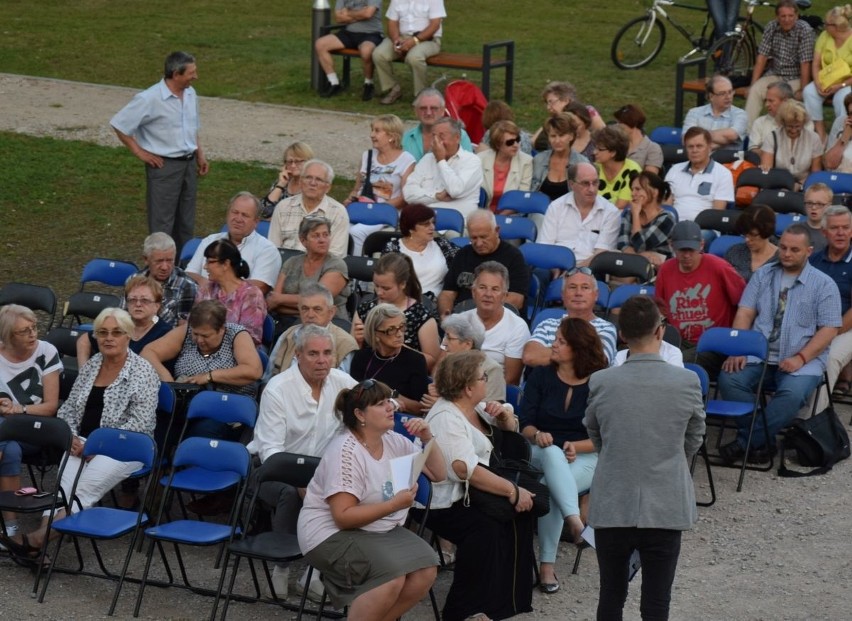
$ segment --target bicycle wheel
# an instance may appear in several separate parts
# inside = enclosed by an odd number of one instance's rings
[[[611,48],[611,57],[614,64],[619,68],[624,70],[641,68],[651,63],[661,50],[665,42],[666,32],[662,23],[649,14],[632,20],[623,26],[614,37]]]
[[[741,32],[724,37],[715,43],[708,54],[709,59],[714,63],[715,72],[724,75],[729,78],[735,88],[749,85],[757,53],[757,47],[751,32]]]

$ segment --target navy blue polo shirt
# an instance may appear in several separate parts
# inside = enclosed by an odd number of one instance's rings
[[[852,305],[852,249],[841,259],[835,262],[829,259],[827,253],[827,247],[811,255],[809,261],[813,266],[831,277],[836,283],[840,292],[841,306],[842,313],[844,314],[849,310]]]

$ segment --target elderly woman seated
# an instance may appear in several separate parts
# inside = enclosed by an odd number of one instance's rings
[[[334,407],[346,430],[331,441],[307,489],[297,525],[299,544],[308,561],[320,572],[333,607],[349,606],[349,619],[398,619],[425,596],[436,577],[437,556],[428,543],[403,526],[418,486],[396,490],[390,476],[391,460],[420,452],[419,447],[394,431],[392,392],[388,385],[368,379],[349,389],[341,390]],[[436,443],[426,461],[424,472],[430,480],[445,480],[446,464]],[[421,419],[411,419],[405,423],[407,431],[425,443],[435,441],[427,423]]]
[[[404,345],[404,337],[406,329],[406,320],[403,312],[395,306],[383,303],[376,306],[368,313],[364,326],[364,338],[366,346],[354,354],[349,372],[355,380],[375,379],[384,382],[398,392],[397,398],[403,410],[410,413],[420,413],[420,400],[427,391],[428,377],[425,358],[423,354]]]
[[[440,397],[426,418],[435,437],[439,438],[447,467],[448,481],[435,483],[427,525],[434,533],[457,545],[456,565],[442,618],[448,621],[468,619],[506,618],[531,610],[533,579],[533,519],[529,511],[534,506],[531,492],[488,470],[492,455],[503,443],[504,430],[515,430],[518,422],[510,410],[498,402],[488,402],[484,409],[480,405],[485,398],[487,377],[483,365],[485,357],[481,351],[467,351],[448,355],[438,366],[435,381]],[[506,498],[515,508],[514,517],[508,521],[501,521],[485,513],[468,499],[470,487]]]
[[[781,104],[775,117],[780,129],[775,129],[763,144],[761,150],[761,167],[765,170],[772,168],[783,168],[789,170],[796,180],[797,189],[801,189],[802,185],[810,173],[822,170],[823,142],[816,132],[805,128],[810,118],[804,106],[795,100],[788,100]]]
[[[349,320],[345,305],[350,289],[349,284],[348,269],[345,262],[340,258],[330,254],[331,227],[329,219],[319,216],[308,215],[299,224],[299,239],[306,250],[305,254],[294,255],[283,263],[276,285],[267,297],[268,309],[286,321],[280,322],[285,329],[298,321],[299,288],[304,284],[317,282],[321,284],[333,295],[337,318]]]
[[[70,493],[78,470],[82,468],[76,494],[83,509],[91,507],[116,485],[142,466],[141,462],[119,462],[104,456],[96,456],[82,464],[81,456],[87,436],[99,427],[110,427],[153,435],[159,386],[157,374],[149,363],[129,349],[134,323],[127,312],[116,307],[102,310],[94,322],[94,333],[100,349],[81,369],[68,398],[59,409],[57,416],[68,423],[74,435],[69,457],[60,482],[67,497]],[[23,560],[32,560],[39,552],[47,535],[47,517],[39,530],[16,537],[0,536],[0,542],[15,556]],[[64,510],[59,510],[53,519],[58,520],[66,516]],[[71,511],[80,510],[75,502]]]

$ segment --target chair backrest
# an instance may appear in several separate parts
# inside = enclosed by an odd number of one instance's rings
[[[138,272],[138,268],[134,263],[117,260],[101,258],[95,258],[87,263],[84,267],[80,278],[81,288],[86,284],[90,282],[96,282],[117,287],[123,287],[127,278]]]
[[[270,222],[266,220],[260,220],[256,226],[256,230],[258,234],[265,238],[269,238]]]
[[[626,284],[617,287],[610,292],[607,307],[608,312],[621,307],[629,298],[638,295],[642,295],[655,296],[655,287],[650,285]]]
[[[457,232],[460,236],[464,231],[465,226],[464,217],[459,211],[449,208],[441,208],[435,207],[433,209],[435,213],[435,230],[440,231],[451,230]]]
[[[224,423],[240,423],[253,428],[257,417],[257,403],[253,398],[243,395],[214,391],[202,391],[192,396],[187,413],[187,419],[208,418]]]
[[[703,230],[716,230],[723,234],[736,234],[735,226],[737,221],[742,214],[742,210],[730,209],[719,210],[715,209],[707,209],[698,213],[694,220]]]
[[[267,481],[276,481],[288,484],[297,488],[304,488],[308,486],[322,458],[287,452],[279,452],[268,457],[256,474],[258,484]]]
[[[244,478],[249,473],[251,457],[246,447],[237,442],[198,437],[190,437],[182,441],[178,446],[174,455],[173,463],[174,467],[196,466],[215,472],[235,472]]]
[[[803,192],[795,192],[784,189],[763,189],[753,199],[752,204],[764,204],[769,206],[777,213],[796,213],[805,214],[804,197]]]
[[[852,193],[852,173],[844,173],[825,171],[818,171],[810,174],[805,181],[804,188],[806,190],[815,183],[823,183],[829,186],[834,193],[840,193],[847,194]]]
[[[736,183],[736,187],[749,186],[755,186],[762,189],[769,188],[795,190],[796,181],[789,170],[782,168],[772,168],[766,171],[759,168],[751,168],[741,172]]]
[[[523,396],[523,391],[520,386],[512,384],[506,384],[506,402],[512,405],[516,413],[518,412]]]
[[[296,249],[286,248],[279,248],[278,250],[282,260],[282,265],[288,259],[294,256],[305,255],[304,251]]]
[[[417,418],[413,415],[402,412],[394,412],[394,431],[412,441],[416,438],[408,432],[404,425],[406,421],[412,418]]]
[[[699,365],[695,363],[684,363],[684,368],[693,371],[698,377],[700,383],[703,401],[706,400],[709,394],[710,381],[707,371]]]
[[[712,241],[708,250],[709,253],[719,257],[724,258],[728,250],[734,245],[745,242],[745,237],[737,235],[722,235]]]
[[[561,319],[565,314],[564,308],[551,307],[553,308],[545,308],[536,313],[531,322],[530,330],[532,333],[540,323],[548,319]]]
[[[545,269],[560,269],[566,271],[572,269],[576,263],[575,255],[571,249],[564,246],[550,244],[538,243],[531,241],[521,245],[519,249],[524,258],[526,263],[534,267]]]
[[[142,463],[144,468],[152,468],[156,455],[156,445],[152,437],[144,433],[118,429],[101,427],[93,431],[88,437],[83,448],[83,457],[99,455],[107,456],[117,461],[128,462],[138,461]]]
[[[465,237],[459,236],[461,237],[455,237],[450,240],[453,244],[460,248],[467,247],[471,243],[469,237]]]
[[[662,144],[661,147],[664,159],[664,168],[669,169],[674,165],[687,161],[688,159],[685,148],[679,144]]]
[[[271,315],[267,314],[264,319],[262,330],[262,335],[261,344],[268,350],[270,350],[274,344],[275,330],[275,322]]]
[[[598,279],[606,275],[627,278],[631,277],[636,278],[642,283],[647,282],[651,275],[651,262],[643,256],[627,254],[619,252],[607,251],[594,256],[589,266],[592,271]]]
[[[768,351],[768,344],[766,338],[758,331],[716,327],[706,330],[700,337],[696,348],[696,352],[714,352],[730,356],[753,356],[765,361]]]
[[[780,214],[776,214],[776,224],[775,233],[779,238],[783,233],[791,224],[798,223],[806,223],[807,217],[802,214],[794,213]]]
[[[682,145],[682,128],[678,127],[664,126],[654,128],[649,136],[650,140],[660,145],[674,145],[678,146]]]
[[[541,192],[526,191],[520,190],[511,190],[504,193],[498,201],[498,211],[511,210],[521,214],[545,214],[550,202],[550,198],[545,194]]]
[[[26,307],[33,311],[41,311],[50,315],[47,330],[51,329],[54,320],[57,304],[56,295],[50,287],[25,283],[11,282],[0,288],[0,306],[11,304],[18,304]]]
[[[49,331],[44,340],[54,345],[61,355],[76,358],[76,342],[80,335],[84,333],[82,330],[60,327],[56,327]]]
[[[357,201],[353,201],[347,206],[347,210],[351,224],[377,225],[381,224],[397,228],[398,224],[399,212],[395,207],[386,203],[368,203]]]
[[[257,348],[257,352],[260,359],[261,365],[265,372],[266,368],[267,369],[269,361],[269,355],[263,348]]]
[[[186,267],[200,245],[202,238],[200,237],[195,237],[186,242],[181,249],[179,260],[179,265],[182,269]]]
[[[679,215],[677,211],[673,205],[664,204],[660,206],[671,215],[674,219],[675,223],[679,222]]]
[[[719,149],[712,152],[711,157],[713,160],[722,164],[730,164],[734,162],[738,159],[738,151],[731,149]]]
[[[73,437],[73,433],[66,421],[60,418],[28,415],[21,414],[6,418],[0,428],[0,441],[15,441],[28,443],[44,448],[51,448],[66,452],[70,450]]]
[[[347,266],[348,274],[350,279],[363,281],[372,282],[375,264],[378,260],[371,257],[347,256],[343,259]]]
[[[71,295],[65,305],[63,316],[75,318],[79,322],[82,317],[96,318],[103,309],[111,307],[119,307],[121,302],[119,297],[115,295],[104,293],[88,291],[80,291]]]
[[[522,216],[495,216],[499,229],[499,235],[502,240],[518,240],[535,241],[537,234],[536,226],[534,222]]]
[[[161,382],[158,392],[158,398],[157,411],[166,414],[173,415],[176,407],[176,395],[172,386],[166,382]]]
[[[385,246],[390,240],[400,237],[400,231],[388,231],[380,230],[369,234],[364,241],[362,249],[362,255],[368,257],[372,257],[377,253],[382,253]]]
[[[486,190],[480,186],[478,201],[478,208],[486,208],[487,204],[488,196]]]

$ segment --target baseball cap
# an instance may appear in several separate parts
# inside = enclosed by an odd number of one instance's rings
[[[701,247],[702,237],[701,228],[693,221],[679,221],[673,229],[670,239],[672,248],[676,250],[685,249],[699,250]]]

